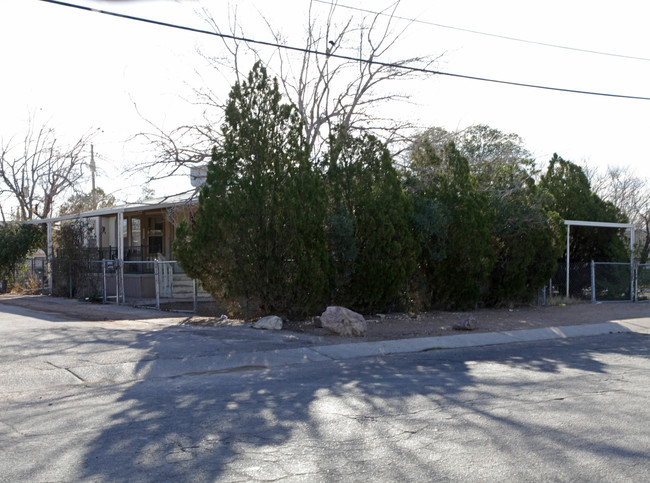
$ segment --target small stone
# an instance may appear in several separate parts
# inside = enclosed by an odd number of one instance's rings
[[[260,319],[252,326],[257,329],[276,330],[281,330],[283,326],[283,322],[281,318],[277,316],[271,315],[272,316],[267,316]]]

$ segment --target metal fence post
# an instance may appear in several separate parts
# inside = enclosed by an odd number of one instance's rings
[[[197,283],[196,279],[193,279],[193,311],[195,314],[198,310],[198,296]]]
[[[41,284],[41,295],[45,294],[45,290],[46,270],[46,261],[42,259],[42,264],[41,279],[42,283]]]
[[[102,259],[102,286],[103,300],[103,304],[107,304],[107,294],[106,273],[106,259]]]
[[[125,295],[124,271],[124,260],[120,259],[119,261],[119,265],[120,287],[120,294],[118,294],[118,298],[121,295],[123,305],[124,304],[126,304]]]
[[[593,260],[591,262],[591,301],[592,303],[596,303],[596,299],[595,274],[595,264]]]
[[[168,265],[169,269],[167,272],[169,278],[170,294],[170,298],[172,298],[173,300],[174,294],[174,280],[173,275],[174,263],[170,261]]]
[[[631,276],[630,285],[630,291],[631,289],[630,297],[630,301],[635,302],[636,294],[636,286],[635,281],[636,283],[635,265],[631,259],[630,264],[630,278]]]
[[[156,303],[156,309],[160,311],[160,293],[159,270],[159,263],[157,259],[155,259],[154,262],[154,279],[155,283]]]
[[[113,262],[114,267],[115,279],[116,300],[116,304],[119,305],[120,303],[120,293],[119,272],[119,268],[118,261],[116,258]]]

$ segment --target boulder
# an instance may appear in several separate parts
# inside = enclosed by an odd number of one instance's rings
[[[320,317],[320,321],[323,328],[327,329],[339,335],[348,337],[353,336],[364,336],[367,330],[367,325],[366,321],[362,315],[344,307],[336,306],[329,306]]]
[[[478,329],[478,321],[475,316],[470,316],[455,324],[453,327],[454,330],[467,330],[469,331]]]
[[[281,330],[283,326],[283,322],[281,318],[277,316],[271,315],[272,316],[267,316],[260,319],[252,326],[257,329],[277,330]]]

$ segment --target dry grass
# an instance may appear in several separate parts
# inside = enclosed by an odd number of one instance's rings
[[[560,296],[554,296],[546,299],[546,305],[551,306],[562,306],[582,304],[588,303],[586,301],[576,298],[572,297]]]
[[[9,291],[12,293],[32,295],[40,293],[41,289],[41,282],[38,276],[34,274],[29,273],[27,274],[23,274],[16,278],[16,280],[11,284],[11,288]]]

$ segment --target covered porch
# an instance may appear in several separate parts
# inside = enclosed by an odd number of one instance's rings
[[[34,224],[47,224],[47,243],[48,289],[52,295],[54,286],[69,285],[70,297],[79,291],[73,285],[71,263],[56,245],[55,234],[58,225],[68,222],[82,221],[88,228],[84,242],[83,269],[94,282],[95,291],[100,290],[104,303],[108,300],[123,303],[137,299],[182,298],[209,297],[209,295],[196,287],[196,283],[187,277],[172,256],[172,245],[175,234],[175,228],[180,221],[190,216],[196,202],[191,198],[152,200],[90,211],[78,214],[31,221]],[[68,263],[69,277],[62,276],[66,269],[52,270],[56,263]]]

